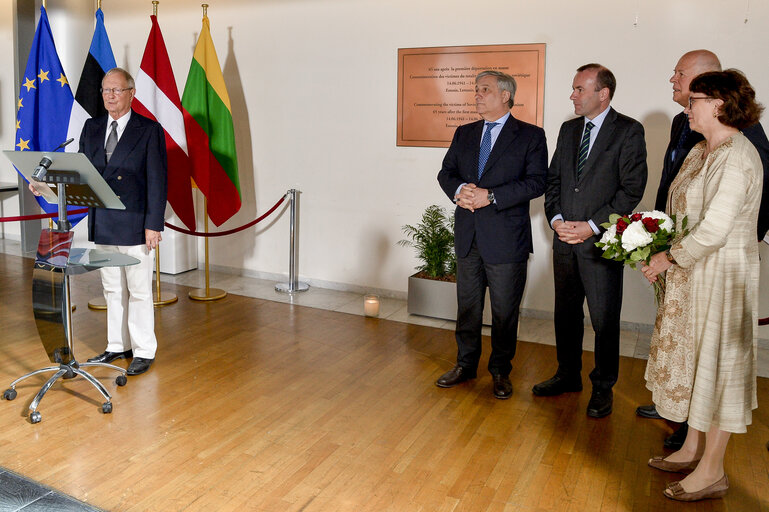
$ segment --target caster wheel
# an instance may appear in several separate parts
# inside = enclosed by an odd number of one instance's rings
[[[10,401],[15,399],[17,395],[17,393],[15,389],[6,389],[3,394],[3,398]]]
[[[108,414],[112,412],[112,403],[110,402],[106,402],[102,404],[102,411],[104,414]]]
[[[116,381],[115,381],[118,386],[125,386],[127,382],[127,377],[123,375],[121,375],[116,378]]]
[[[31,415],[29,416],[31,423],[35,424],[40,422],[41,420],[41,416],[40,412],[36,411],[29,414]]]

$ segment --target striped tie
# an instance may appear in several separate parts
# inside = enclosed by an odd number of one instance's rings
[[[478,180],[480,181],[483,172],[491,151],[491,130],[499,123],[493,122],[485,122],[486,129],[481,142],[478,166]]]
[[[105,149],[106,162],[108,163],[116,146],[118,141],[117,132],[117,122],[113,120],[111,124],[111,130],[109,134],[106,142]]]
[[[590,137],[590,133],[594,125],[592,122],[588,121],[585,126],[579,149],[577,169],[577,180],[580,180],[589,153]]]

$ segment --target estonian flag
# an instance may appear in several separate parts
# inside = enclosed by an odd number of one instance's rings
[[[81,75],[75,97],[92,118],[100,117],[107,114],[100,91],[102,80],[106,72],[116,67],[116,63],[104,24],[104,17],[103,12],[100,7],[95,13],[96,23],[90,48]]]

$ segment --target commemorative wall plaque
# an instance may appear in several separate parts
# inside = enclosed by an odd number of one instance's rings
[[[476,75],[485,70],[497,70],[512,75],[518,84],[511,113],[517,118],[542,127],[543,121],[545,44],[500,45],[398,49],[398,101],[397,146],[448,147],[458,126],[480,119],[475,107],[474,92]]]

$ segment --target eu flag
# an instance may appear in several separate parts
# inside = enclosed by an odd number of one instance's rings
[[[17,107],[16,138],[15,150],[51,151],[67,139],[74,137],[75,141],[66,147],[67,152],[77,152],[79,138],[84,122],[89,116],[75,100],[57,54],[45,8],[41,7],[40,17],[22,80]],[[48,204],[44,199],[37,197],[38,203],[48,213],[57,212],[57,205]],[[69,218],[73,226],[86,215],[81,214]]]

